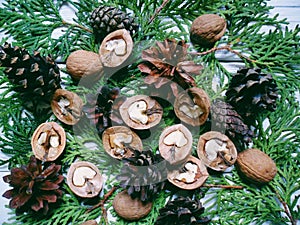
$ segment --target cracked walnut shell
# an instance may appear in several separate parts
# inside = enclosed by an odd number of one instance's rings
[[[34,132],[31,140],[31,144],[33,152],[36,158],[37,158],[42,161],[53,161],[57,159],[62,153],[65,147],[66,143],[66,135],[64,130],[60,125],[55,122],[46,122],[48,123],[43,123],[39,125],[37,129]]]

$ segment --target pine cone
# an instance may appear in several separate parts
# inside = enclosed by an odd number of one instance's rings
[[[62,195],[62,191],[60,190],[60,186],[64,178],[63,176],[58,174],[62,166],[53,163],[46,167],[42,168],[42,163],[32,156],[28,165],[26,166],[22,166],[19,168],[14,168],[11,170],[11,174],[3,177],[4,182],[8,183],[14,188],[6,191],[2,196],[6,198],[11,199],[9,204],[10,208],[16,209],[17,213],[30,212],[36,212],[41,213],[45,215],[48,214],[49,206],[57,201]]]
[[[225,133],[235,144],[238,143],[242,144],[243,143],[249,143],[254,135],[253,131],[249,129],[249,128],[243,121],[243,120],[239,114],[235,111],[231,105],[219,99],[215,99],[217,100],[214,100],[211,106],[211,116],[212,130],[218,131],[222,133]],[[237,147],[240,145],[236,146]]]
[[[202,215],[204,211],[205,210],[200,201],[201,200],[192,200],[191,198],[187,197],[179,197],[175,199],[168,202],[164,208],[160,209],[160,213],[155,223],[155,225],[186,225],[207,224],[210,220],[206,217],[201,217],[201,213]]]
[[[105,129],[112,126],[112,121],[119,125],[123,123],[118,111],[119,105],[123,102],[122,98],[117,99],[120,92],[119,88],[115,87],[116,88],[110,88],[107,86],[103,86],[100,90],[98,96],[96,97],[92,95],[87,96],[87,104],[83,107],[83,111],[84,111],[86,115],[96,127],[99,133],[102,134]]]
[[[163,161],[160,155],[154,155],[151,150],[141,151],[136,150],[132,149],[134,155],[131,157],[123,159],[124,165],[121,170],[121,173],[116,177],[120,182],[120,187],[127,189],[128,194],[133,198],[137,198],[144,202],[152,202],[156,194],[163,189],[165,181],[167,177],[166,166],[165,161]]]
[[[9,79],[14,85],[14,90],[21,93],[21,96],[26,103],[29,108],[33,107],[37,107],[38,104],[46,101],[48,103],[48,107],[50,107],[50,100],[52,96],[56,89],[60,88],[60,74],[59,69],[55,62],[50,56],[42,57],[39,52],[35,52],[31,55],[24,49],[17,47],[11,47],[11,45],[5,42],[4,46],[0,46],[0,66],[5,67],[4,73],[6,74]]]
[[[167,39],[163,42],[156,42],[156,46],[154,46],[142,52],[142,58],[145,62],[138,65],[141,72],[148,74],[148,76],[144,80],[146,84],[154,84],[155,88],[164,90],[165,93],[170,85],[174,96],[177,96],[179,90],[177,85],[184,89],[191,87],[196,86],[195,79],[191,76],[195,75],[199,75],[203,67],[194,63],[193,61],[187,61],[187,51],[188,45],[183,41],[175,42],[177,41]]]
[[[262,73],[260,68],[242,68],[233,76],[229,84],[229,87],[226,93],[226,98],[228,103],[232,105],[237,112],[244,118],[246,122],[251,124],[259,113],[267,110],[270,111],[274,111],[276,108],[276,101],[278,97],[278,90],[275,81],[270,74],[266,74]]]
[[[114,7],[110,6],[101,6],[93,10],[90,17],[90,23],[93,29],[94,35],[95,37],[97,42],[101,42],[108,34],[116,30],[121,29],[125,29],[129,31],[131,35],[131,36],[138,31],[139,26],[135,23],[134,18],[130,17],[129,14],[126,13]]]

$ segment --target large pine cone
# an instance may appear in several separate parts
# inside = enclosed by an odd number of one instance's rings
[[[90,17],[90,23],[93,29],[94,34],[97,42],[101,42],[108,34],[116,30],[121,29],[125,29],[129,31],[131,35],[131,36],[138,31],[139,26],[135,23],[134,18],[131,17],[126,13],[114,7],[110,6],[101,6],[93,10]]]
[[[201,217],[201,213],[202,215],[204,211],[205,210],[200,201],[201,200],[192,200],[191,198],[187,197],[179,197],[175,199],[168,202],[164,208],[160,209],[160,213],[155,224],[156,225],[188,225],[207,224],[210,220],[206,217]]]
[[[251,141],[254,135],[253,131],[244,123],[242,117],[235,111],[231,105],[219,99],[215,99],[217,100],[214,100],[211,106],[211,116],[212,130],[218,131],[225,134],[236,144],[239,144],[235,147],[240,147],[240,144],[252,142]]]
[[[32,156],[28,165],[26,166],[22,166],[19,168],[14,168],[11,170],[11,174],[3,177],[4,182],[9,183],[14,189],[7,190],[2,196],[6,198],[11,199],[9,205],[12,208],[17,210],[17,213],[30,212],[36,212],[41,213],[45,215],[48,214],[49,206],[57,201],[62,195],[62,191],[60,190],[60,186],[64,178],[59,172],[62,167],[53,163],[48,166],[43,168],[41,161],[39,161],[33,156]]]
[[[29,54],[27,50],[17,47],[13,47],[9,44],[5,42],[4,46],[0,46],[0,67],[7,67],[4,71],[8,78],[14,85],[14,91],[21,93],[21,97],[24,102],[26,107],[34,111],[38,111],[37,108],[43,104],[50,108],[50,103],[51,97],[54,93],[56,89],[60,88],[60,72],[58,67],[54,61],[50,56],[42,57],[39,52],[34,52],[34,55]]]
[[[277,86],[275,81],[271,75],[262,73],[260,68],[242,68],[233,76],[229,84],[229,87],[226,93],[226,97],[227,102],[231,104],[238,113],[244,118],[247,123],[251,124],[259,113],[267,110],[270,111],[274,111],[276,108],[276,101],[278,97],[278,91]]]
[[[154,155],[151,150],[141,151],[136,150],[132,149],[134,155],[131,157],[123,159],[124,165],[121,170],[121,173],[116,177],[120,182],[120,187],[127,189],[128,194],[133,198],[137,198],[144,202],[152,202],[158,192],[163,189],[165,180],[167,179],[167,171],[165,162],[160,155]]]

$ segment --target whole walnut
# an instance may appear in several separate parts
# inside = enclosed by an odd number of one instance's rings
[[[92,81],[94,81],[100,78],[100,77],[103,73],[103,69],[102,62],[101,62],[99,54],[90,51],[82,50],[77,50],[73,52],[72,52],[67,59],[66,64],[67,71],[69,72],[73,79],[78,80],[79,80],[84,77],[88,77],[92,79]]]
[[[193,22],[191,26],[190,33],[190,37],[191,41],[194,45],[198,45],[202,47],[212,47],[215,43],[217,41],[221,39],[225,32],[227,27],[225,19],[215,14],[205,14],[196,18]]]
[[[238,168],[243,175],[250,180],[256,183],[266,183],[271,181],[275,176],[277,172],[276,164],[274,162],[269,156],[260,150],[258,149],[247,149],[238,154],[237,160],[237,164]]]

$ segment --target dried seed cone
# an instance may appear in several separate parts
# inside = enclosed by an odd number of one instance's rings
[[[244,118],[246,123],[252,124],[258,114],[264,111],[275,111],[276,107],[276,101],[278,97],[278,92],[277,85],[271,74],[262,73],[260,68],[242,68],[233,76],[229,84],[228,89],[226,93],[226,99],[228,103],[232,105],[237,112]]]
[[[38,102],[46,101],[50,104],[49,100],[51,96],[57,88],[60,88],[60,75],[59,68],[50,56],[42,57],[39,52],[34,52],[34,54],[30,54],[27,50],[17,47],[12,47],[9,43],[5,43],[4,46],[0,46],[0,66],[7,68],[4,71],[8,78],[14,85],[14,90],[21,93],[22,98],[32,104],[32,107],[38,107]]]
[[[269,156],[260,150],[258,149],[248,149],[238,154],[237,162],[238,168],[242,173],[247,178],[257,183],[266,183],[271,181],[275,176],[277,172],[276,164],[274,162]]]
[[[133,150],[134,156],[129,158],[123,159],[124,165],[116,179],[120,181],[120,187],[127,189],[128,194],[133,198],[138,198],[144,203],[148,202],[152,202],[158,192],[162,190],[164,186],[164,182],[167,178],[166,165],[160,156],[161,155],[154,155],[151,150],[141,151],[131,149]]]
[[[201,217],[205,209],[202,205],[200,201],[201,200],[192,200],[191,198],[187,197],[179,197],[175,199],[168,202],[164,208],[160,209],[159,213],[160,213],[155,223],[155,225],[182,225],[203,224],[207,224],[210,220],[206,217]]]
[[[3,177],[4,182],[9,183],[14,189],[7,190],[2,196],[6,198],[11,199],[9,204],[10,208],[16,209],[17,213],[30,212],[34,212],[41,213],[45,215],[47,214],[51,205],[56,202],[62,195],[61,184],[64,178],[59,172],[62,167],[53,163],[46,167],[42,165],[41,161],[39,161],[33,156],[32,156],[28,165],[18,168],[14,168],[11,170],[11,174]]]
[[[129,31],[131,35],[131,36],[138,31],[139,26],[135,23],[134,18],[130,17],[129,14],[126,13],[114,7],[110,6],[101,6],[93,10],[90,17],[90,23],[93,29],[94,35],[96,39],[96,41],[100,42],[110,33],[119,29],[125,29]]]
[[[225,133],[230,139],[236,143],[249,143],[253,137],[254,135],[253,131],[244,123],[242,117],[235,111],[231,105],[225,102],[220,99],[215,99],[217,100],[214,100],[211,106],[211,116],[212,130],[218,131],[222,133]]]

